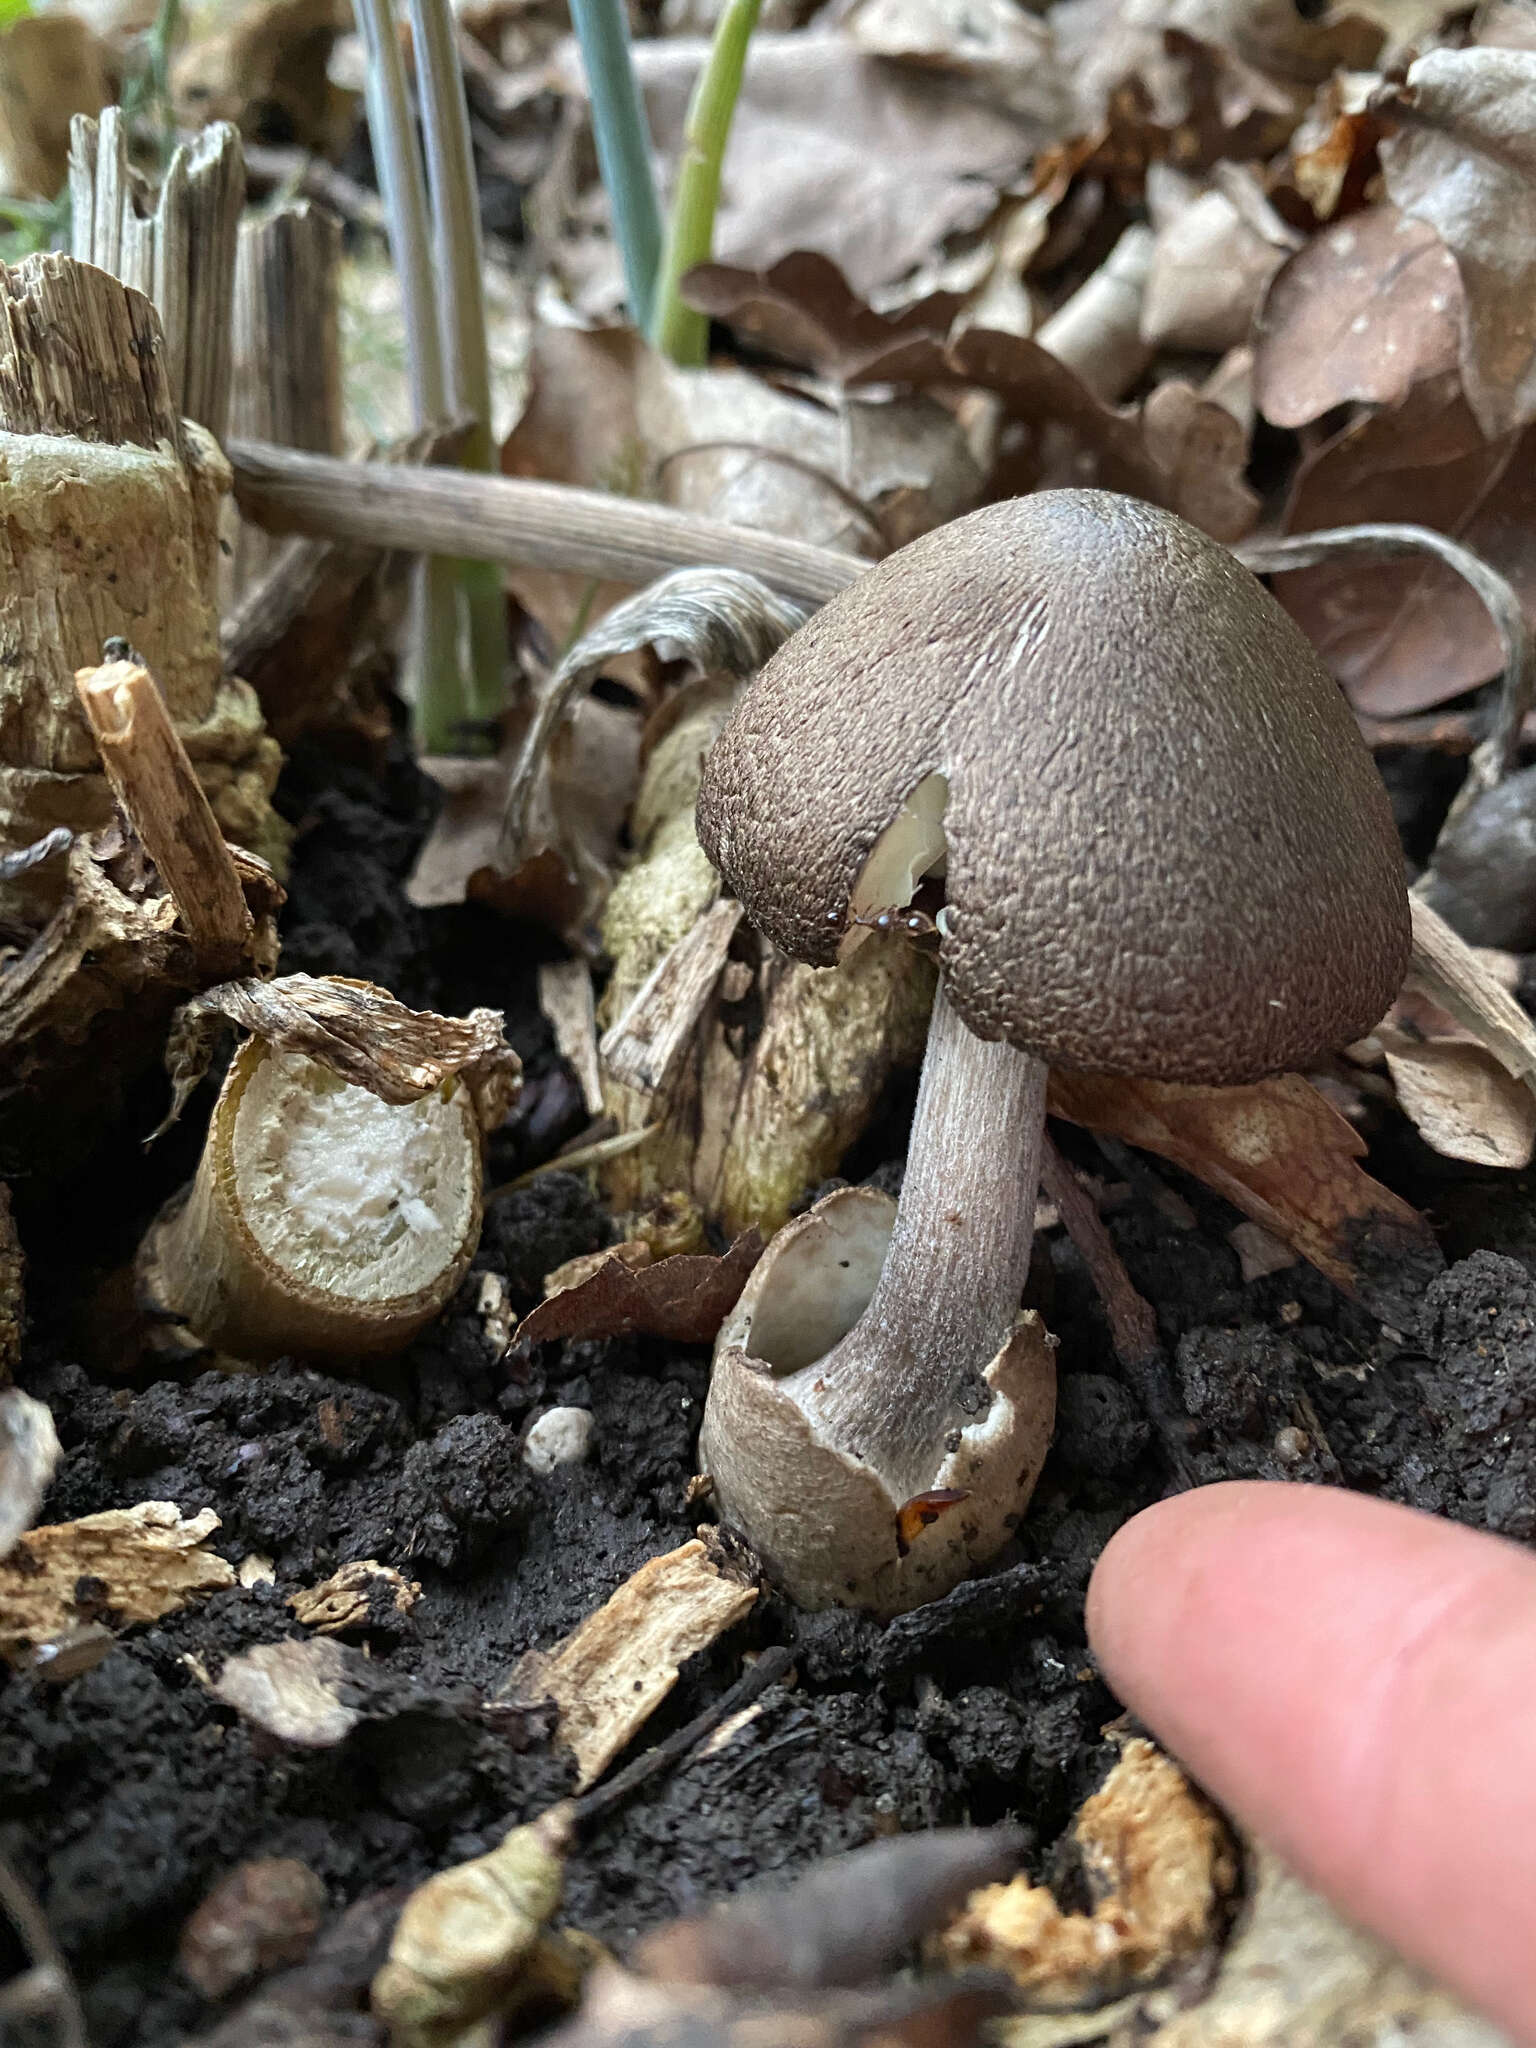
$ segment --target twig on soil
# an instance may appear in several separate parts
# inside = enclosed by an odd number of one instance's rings
[[[680,1762],[720,1725],[753,1703],[792,1668],[796,1653],[791,1646],[775,1645],[761,1653],[740,1679],[689,1722],[652,1746],[612,1778],[575,1800],[572,1811],[578,1827],[610,1812],[658,1774]]]
[[[488,1203],[520,1189],[545,1174],[556,1171],[580,1172],[636,1149],[653,1136],[658,1126],[649,1124],[637,1130],[609,1134],[553,1155],[509,1181],[500,1183],[487,1191],[484,1199]]]
[[[911,1944],[943,1921],[979,1886],[1009,1878],[1020,1863],[1025,1837],[1018,1827],[1005,1825],[989,1829],[941,1829],[879,1841],[816,1865],[785,1890],[748,1890],[698,1918],[675,1922],[643,1942],[633,1958],[637,1971],[661,1981],[718,1985],[743,1990],[846,1988],[872,1982]]]
[[[1043,1142],[1040,1175],[1042,1189],[1054,1204],[1072,1241],[1087,1266],[1110,1327],[1115,1354],[1156,1433],[1172,1473],[1182,1488],[1196,1483],[1187,1455],[1187,1422],[1180,1411],[1159,1340],[1154,1310],[1133,1284],[1095,1204],[1073,1168],[1047,1133]]]
[[[5,2031],[5,2022],[51,2013],[55,2021],[60,2048],[87,2048],[87,2036],[81,2007],[69,1967],[35,1898],[7,1862],[0,1858],[0,1905],[29,1957],[30,1967],[0,1989],[0,2032]]]
[[[1134,1287],[1094,1202],[1074,1170],[1047,1133],[1043,1143],[1040,1177],[1044,1192],[1055,1205],[1074,1244],[1089,1269],[1107,1316],[1117,1360],[1128,1369],[1159,1349],[1154,1310]]]
[[[225,448],[234,469],[237,500],[246,516],[269,529],[364,541],[378,546],[570,571],[636,587],[678,568],[717,565],[754,574],[783,594],[819,604],[850,584],[873,564],[835,551],[681,513],[657,504],[555,484],[346,461],[236,439]]]

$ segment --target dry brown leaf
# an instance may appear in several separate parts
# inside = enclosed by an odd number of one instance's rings
[[[876,382],[900,381],[901,347],[913,339],[944,340],[965,303],[962,293],[935,292],[891,314],[877,313],[855,292],[835,262],[816,252],[799,249],[761,272],[712,261],[693,267],[682,282],[686,302],[731,326],[738,335],[798,366],[838,383],[865,376]]]
[[[524,858],[509,859],[505,816],[512,761],[508,755],[488,761],[430,757],[422,765],[446,792],[447,799],[405,885],[408,900],[425,909],[468,900],[487,902],[507,916],[536,923],[574,942],[608,890],[637,769],[641,722],[633,708],[588,697],[575,705],[548,747],[531,807],[533,831]]]
[[[1230,413],[1176,381],[1162,385],[1142,407],[1114,408],[1096,397],[1080,375],[1033,338],[974,325],[945,338],[950,302],[942,295],[925,300],[898,321],[885,321],[861,303],[846,280],[825,260],[798,255],[759,275],[708,265],[691,274],[696,301],[720,317],[743,319],[743,330],[839,378],[847,386],[969,386],[996,394],[1006,416],[1043,434],[1058,430],[1071,441],[1070,481],[1094,481],[1175,509],[1220,539],[1240,539],[1254,524],[1258,502],[1244,481],[1248,437]],[[1013,490],[1044,479],[1037,475],[1024,481],[1009,478],[1002,488]]]
[[[1454,253],[1464,285],[1460,364],[1467,398],[1486,436],[1497,437],[1536,417],[1536,50],[1434,49],[1411,66],[1405,83],[1383,87],[1372,106],[1396,119],[1400,132],[1383,139],[1380,150],[1387,195],[1404,211],[1430,224]]]
[[[1521,1169],[1530,1163],[1536,1144],[1536,1094],[1508,1073],[1490,1050],[1467,1037],[1416,1038],[1382,1029],[1377,1032],[1401,1106],[1426,1142],[1440,1154],[1486,1166]]]
[[[0,34],[0,194],[52,202],[65,185],[69,154],[71,120],[76,113],[95,117],[113,98],[109,52],[92,27],[72,10],[13,18]]]
[[[1206,190],[1164,165],[1150,165],[1146,190],[1157,236],[1141,311],[1140,334],[1152,346],[1221,353],[1245,342],[1269,282],[1301,239],[1273,213],[1252,170],[1229,164],[1218,166],[1218,179]]]
[[[261,1038],[284,1053],[304,1055],[391,1105],[410,1104],[460,1077],[471,1090],[484,1128],[492,1129],[504,1119],[519,1086],[520,1061],[504,1040],[502,1013],[481,1007],[461,1019],[410,1009],[374,985],[337,976],[314,977],[297,973],[274,981],[226,982],[185,1004],[176,1016],[166,1060],[178,1088],[178,1105],[205,1072],[220,1029],[228,1022]]]
[[[226,1660],[219,1680],[211,1686],[212,1696],[275,1738],[302,1748],[328,1749],[337,1745],[364,1719],[360,1706],[342,1702],[341,1691],[351,1673],[354,1654],[326,1638],[261,1645]]]
[[[1455,368],[1462,289],[1454,258],[1433,229],[1387,205],[1340,220],[1312,239],[1283,265],[1270,286],[1258,321],[1254,391],[1261,412],[1277,426],[1302,427],[1345,402],[1398,405],[1417,382]]]
[[[1051,1889],[1022,1876],[977,1892],[933,1946],[951,1969],[998,1968],[1044,2003],[1077,2005],[1112,1997],[1211,1947],[1220,1935],[1224,1904],[1236,1881],[1237,1863],[1231,1840],[1216,1814],[1170,1759],[1144,1738],[1130,1738],[1101,1788],[1081,1806],[1071,1831],[1092,1903],[1092,1912],[1064,1912]]]
[[[121,1627],[151,1621],[180,1610],[193,1597],[235,1584],[234,1568],[205,1545],[220,1523],[210,1508],[186,1520],[170,1502],[147,1502],[128,1509],[111,1510],[66,1523],[38,1527],[21,1536],[0,1564],[0,1654],[15,1664],[29,1664],[85,1619]]]
[[[502,455],[507,472],[657,498],[684,511],[874,557],[971,508],[982,484],[962,427],[927,395],[845,394],[834,404],[779,389],[739,368],[679,369],[632,336],[543,327],[534,332],[530,400]],[[567,611],[578,594],[590,618],[613,599],[610,589],[573,579],[532,578],[518,570],[512,582],[520,600],[550,627],[549,599],[559,594]],[[777,270],[812,289],[814,306],[829,303],[828,319],[844,314],[827,274],[843,284],[833,267],[798,256]],[[822,340],[811,312],[805,345]]]
[[[1367,68],[1381,43],[1380,30],[1339,8],[1316,20],[1284,0],[1063,0],[1051,13],[1061,64],[1075,85],[1081,129],[1090,132],[1105,125],[1127,132],[1148,153],[1194,169],[1223,158],[1266,159],[1288,139],[1306,105],[1313,87],[1339,68]]]
[[[1402,1329],[1413,1326],[1412,1279],[1432,1272],[1440,1262],[1433,1235],[1417,1210],[1364,1173],[1357,1163],[1367,1147],[1348,1121],[1301,1076],[1287,1075],[1241,1087],[1219,1088],[1052,1071],[1049,1096],[1050,1112],[1160,1155],[1200,1179],[1305,1257],[1338,1286]]]
[[[888,59],[932,69],[968,83],[979,99],[1054,129],[1065,125],[1065,87],[1057,71],[1053,41],[1048,24],[1005,0],[854,0],[837,10],[838,25],[859,48]],[[1058,95],[1061,104],[1052,105],[1051,93]]]
[[[62,1453],[48,1405],[14,1387],[4,1386],[0,1388],[0,1560],[4,1559],[35,1518]]]
[[[753,1228],[740,1235],[724,1255],[680,1254],[635,1267],[611,1251],[584,1280],[554,1292],[521,1322],[513,1340],[520,1344],[564,1338],[599,1338],[633,1333],[660,1337],[675,1343],[700,1344],[712,1342],[726,1313],[734,1306],[764,1246],[760,1233]]]
[[[996,393],[1008,418],[1035,430],[1038,454],[1021,479],[1009,479],[1007,489],[1019,489],[1050,481],[1092,482],[1164,505],[1224,541],[1242,538],[1254,525],[1259,503],[1244,480],[1248,438],[1231,414],[1176,380],[1159,385],[1142,407],[1114,408],[1097,399],[1074,371],[1031,338],[970,328],[944,347],[928,341],[912,345],[902,374],[911,382],[970,385]],[[1053,462],[1044,437],[1059,430],[1071,449]]]
[[[1453,536],[1510,581],[1529,612],[1536,612],[1536,559],[1524,539],[1536,526],[1536,442],[1531,432],[1485,441],[1451,373],[1420,382],[1401,405],[1371,415],[1327,444],[1300,472],[1284,521],[1287,533],[1386,520],[1419,524]],[[1491,679],[1502,666],[1498,634],[1477,595],[1448,566],[1417,559],[1376,563],[1343,560],[1278,578],[1275,591],[1342,682],[1358,710],[1383,719],[1426,709]]]
[[[324,1636],[367,1627],[378,1606],[386,1605],[398,1614],[408,1613],[420,1600],[421,1583],[410,1580],[394,1568],[369,1558],[344,1565],[320,1584],[296,1593],[286,1602],[298,1622]]]
[[[1367,110],[1367,99],[1376,79],[1368,74],[1337,73],[1323,83],[1291,139],[1288,155],[1271,173],[1270,193],[1292,218],[1309,214],[1321,225],[1365,206],[1369,190],[1379,177],[1377,146],[1384,127],[1380,118]]]
[[[757,1600],[757,1587],[729,1577],[700,1539],[648,1561],[570,1635],[548,1652],[531,1652],[519,1662],[506,1690],[526,1700],[553,1699],[558,1712],[558,1737],[577,1758],[579,1790],[593,1784],[634,1737],[675,1684],[682,1662],[710,1645],[745,1616]]]

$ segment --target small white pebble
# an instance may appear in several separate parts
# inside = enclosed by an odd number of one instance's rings
[[[1297,1464],[1306,1456],[1311,1447],[1308,1435],[1296,1427],[1283,1427],[1277,1433],[1274,1444],[1276,1456],[1284,1464]]]
[[[536,1473],[544,1477],[560,1466],[580,1464],[587,1458],[594,1434],[594,1420],[589,1410],[573,1406],[551,1408],[537,1418],[529,1429],[523,1448],[523,1462]]]

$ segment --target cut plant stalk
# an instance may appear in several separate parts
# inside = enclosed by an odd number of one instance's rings
[[[334,977],[225,983],[182,1011],[172,1041],[172,1066],[183,1097],[205,1065],[219,1020],[236,1020],[253,1033],[235,1057],[218,1099],[194,1182],[161,1213],[139,1249],[139,1298],[147,1309],[178,1325],[192,1343],[236,1359],[260,1362],[282,1355],[359,1358],[396,1352],[446,1305],[462,1279],[478,1242],[482,1209],[482,1135],[504,1117],[517,1088],[518,1063],[502,1038],[500,1013],[478,1010],[462,1020],[408,1010],[376,987]]]
[[[624,273],[632,323],[643,332],[649,327],[662,246],[661,216],[652,170],[648,128],[630,57],[624,0],[571,0],[570,15],[580,45],[591,103],[593,131],[603,184],[608,195]]]
[[[478,1241],[481,1211],[480,1134],[467,1088],[398,1107],[337,1079],[316,1061],[252,1038],[237,1056],[220,1096],[193,1188],[156,1227],[139,1267],[147,1298],[217,1352],[259,1362],[286,1353],[320,1357],[373,1355],[398,1350],[444,1307],[462,1278]]]
[[[684,367],[702,366],[707,358],[708,317],[682,301],[680,282],[689,269],[710,259],[724,158],[743,77],[748,46],[760,12],[761,0],[728,0],[716,26],[710,51],[689,104],[665,244],[655,290],[650,332],[653,345]]]

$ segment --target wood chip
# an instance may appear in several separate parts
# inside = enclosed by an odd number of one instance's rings
[[[1228,1241],[1239,1257],[1244,1285],[1297,1264],[1295,1252],[1261,1225],[1252,1221],[1246,1221],[1234,1227],[1227,1235]]]
[[[938,1953],[952,1968],[999,1967],[1041,2003],[1077,2005],[1114,1996],[1214,1944],[1238,1869],[1232,1843],[1219,1818],[1170,1759],[1144,1738],[1130,1738],[1101,1789],[1084,1803],[1073,1826],[1073,1839],[1094,1905],[1091,1913],[1063,1912],[1050,1888],[1021,1877],[978,1891],[937,1941]]]
[[[152,1621],[179,1610],[194,1597],[235,1584],[234,1568],[204,1545],[221,1523],[211,1508],[185,1520],[174,1503],[154,1501],[29,1531],[0,1564],[0,1654],[18,1665],[28,1663],[87,1618],[119,1627]],[[91,1582],[88,1600],[82,1596],[81,1581]]]
[[[1536,1030],[1482,950],[1471,947],[1426,903],[1410,893],[1413,928],[1413,954],[1407,985],[1423,992],[1481,1042],[1513,1077],[1536,1089]]]
[[[743,1619],[757,1600],[757,1588],[728,1576],[699,1539],[647,1562],[599,1609],[550,1652],[533,1652],[521,1659],[505,1691],[526,1699],[551,1698],[558,1711],[558,1736],[573,1753],[578,1764],[578,1791],[592,1785],[636,1734],[675,1685],[681,1665]]]
[[[227,1660],[219,1678],[210,1688],[214,1697],[278,1739],[304,1748],[325,1749],[339,1744],[364,1717],[358,1708],[342,1704],[339,1688],[349,1675],[349,1652],[327,1639],[264,1644]]]
[[[725,965],[727,953],[743,914],[741,905],[733,899],[718,900],[665,955],[600,1043],[603,1066],[612,1079],[650,1095],[663,1089],[676,1070]]]
[[[605,1112],[595,1016],[595,1003],[590,965],[583,959],[573,959],[541,965],[538,971],[538,999],[541,1012],[553,1028],[557,1050],[574,1072],[588,1116],[597,1117]]]
[[[1437,1988],[1377,1939],[1352,1927],[1264,1848],[1250,1848],[1248,1900],[1209,1995],[1191,2010],[1172,2018],[1150,2035],[1138,2028],[1134,2037],[1152,2048],[1334,2048],[1345,2042],[1378,2048],[1411,2041],[1415,2048],[1509,2048],[1507,2036]]]
[[[1488,1047],[1466,1037],[1442,1037],[1420,1040],[1383,1029],[1379,1034],[1400,1105],[1427,1143],[1442,1155],[1483,1165],[1517,1169],[1528,1166],[1536,1149],[1536,1093],[1511,1075]]]
[[[409,1613],[421,1596],[421,1584],[406,1579],[398,1570],[370,1558],[346,1564],[320,1584],[297,1593],[287,1603],[298,1622],[322,1635],[367,1627],[377,1602],[385,1601],[399,1614]]]

